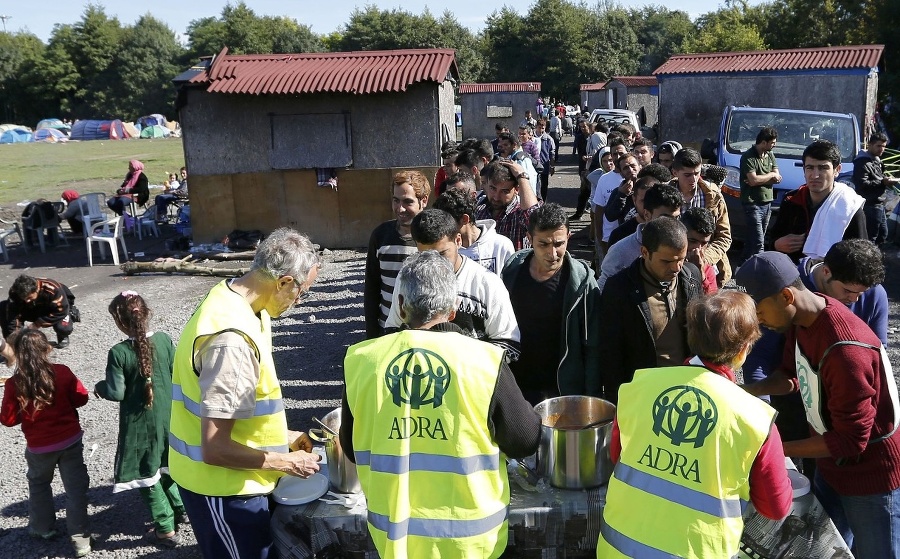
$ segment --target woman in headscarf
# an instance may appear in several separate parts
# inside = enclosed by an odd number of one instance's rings
[[[124,180],[121,186],[117,191],[117,195],[112,197],[107,200],[107,204],[111,210],[121,216],[127,206],[129,206],[133,199],[139,205],[145,204],[149,198],[149,186],[147,177],[143,172],[144,166],[139,160],[131,160],[129,163],[129,171]]]
[[[62,200],[66,202],[67,205],[65,210],[60,217],[67,220],[72,231],[79,234],[83,233],[83,226],[81,218],[82,214],[82,210],[81,206],[84,201],[80,199],[79,192],[70,189],[62,192],[61,196]],[[88,213],[88,207],[83,208],[83,213]]]

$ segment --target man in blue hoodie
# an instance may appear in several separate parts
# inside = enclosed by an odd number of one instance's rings
[[[536,209],[530,216],[527,236],[532,248],[522,250],[511,256],[501,274],[509,293],[521,336],[521,353],[519,359],[509,365],[525,397],[533,404],[561,395],[601,395],[599,341],[600,316],[598,312],[599,290],[588,264],[572,257],[566,250],[570,234],[565,211],[558,204],[550,203]]]

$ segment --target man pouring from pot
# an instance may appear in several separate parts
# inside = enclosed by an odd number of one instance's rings
[[[734,369],[740,367],[753,344],[760,337],[753,300],[747,295],[731,289],[691,301],[687,308],[688,343],[694,356],[685,366],[637,370],[632,381],[621,386],[610,451],[615,467],[602,513],[597,558],[673,556],[686,558],[733,557],[738,553],[743,526],[742,514],[748,500],[766,518],[781,519],[789,513],[793,494],[785,466],[781,440],[774,422],[775,412],[768,404],[750,395],[735,384]]]
[[[344,361],[345,379],[340,440],[347,457],[357,465],[358,476],[367,500],[369,531],[381,557],[407,558],[440,557],[468,558],[499,557],[507,546],[508,528],[509,482],[501,453],[517,459],[535,453],[540,439],[540,418],[522,394],[498,346],[465,336],[452,322],[456,305],[456,278],[448,261],[436,251],[430,250],[410,255],[398,275],[400,315],[408,329],[350,346]]]

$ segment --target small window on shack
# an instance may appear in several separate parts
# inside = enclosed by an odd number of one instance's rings
[[[349,111],[340,113],[294,114],[270,114],[270,137],[269,162],[273,169],[345,168],[352,166],[352,147]]]

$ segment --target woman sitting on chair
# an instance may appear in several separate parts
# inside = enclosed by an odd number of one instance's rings
[[[124,180],[121,186],[117,191],[117,195],[109,198],[106,203],[112,211],[118,215],[122,215],[125,209],[130,205],[133,199],[139,205],[144,205],[149,198],[149,188],[147,176],[143,172],[144,166],[139,160],[131,160],[129,163],[129,171]]]

